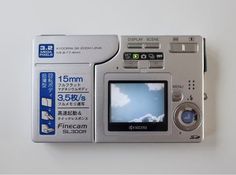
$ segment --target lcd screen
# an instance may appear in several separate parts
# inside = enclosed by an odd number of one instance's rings
[[[132,81],[127,82],[125,81],[109,81],[109,120],[108,127],[110,131],[128,131],[132,130],[143,131],[166,131],[167,129],[167,81]]]

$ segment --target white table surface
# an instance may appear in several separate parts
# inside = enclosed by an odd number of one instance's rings
[[[236,1],[231,0],[178,0],[86,0],[82,1],[78,0],[63,1],[55,0],[48,1],[44,0],[37,1],[23,0],[0,0],[0,7],[0,105],[0,173],[217,173],[236,173],[236,116],[235,112],[236,106],[236,26]],[[206,91],[209,97],[205,105],[206,112],[205,141],[199,144],[170,144],[165,143],[159,144],[79,144],[36,144],[31,141],[31,43],[32,37],[39,34],[144,34],[151,35],[180,34],[196,34],[203,35],[207,40],[208,70],[206,77]]]

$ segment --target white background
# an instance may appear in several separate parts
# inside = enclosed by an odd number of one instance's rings
[[[0,172],[7,173],[130,173],[236,173],[236,117],[235,113],[236,105],[236,77],[236,1],[224,0],[225,1],[209,0],[194,1],[190,0],[142,0],[93,0],[80,1],[70,0],[65,1],[53,0],[42,0],[38,1],[22,0],[0,0],[0,118]],[[205,105],[206,111],[205,141],[199,144],[165,144],[84,144],[79,143],[67,144],[36,144],[31,141],[31,43],[32,37],[39,34],[145,34],[149,35],[178,34],[198,34],[207,38],[208,71],[206,75],[206,91],[209,97]]]

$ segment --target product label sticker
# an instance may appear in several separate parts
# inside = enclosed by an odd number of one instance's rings
[[[40,128],[40,135],[74,135],[78,134],[81,135],[85,135],[89,134],[87,130],[91,130],[91,104],[89,84],[89,79],[87,75],[82,75],[66,73],[48,72],[41,72],[40,75]]]
[[[39,50],[38,57],[41,58],[53,58],[54,56],[54,44],[39,44]]]
[[[40,127],[40,134],[43,135],[54,135],[55,133],[55,73],[53,72],[41,72],[40,75],[40,123],[39,121]]]
[[[57,130],[58,134],[64,135],[89,134],[87,133],[91,128],[90,124],[91,120],[91,117],[89,117],[91,114],[90,107],[91,103],[90,102],[89,81],[87,75],[73,74],[58,74],[57,77]]]

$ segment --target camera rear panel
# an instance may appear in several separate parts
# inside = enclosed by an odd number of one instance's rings
[[[203,125],[204,109],[203,105],[204,69],[203,39],[199,36],[122,36],[120,42],[120,47],[119,51],[115,57],[105,63],[101,64],[95,65],[95,141],[98,142],[200,142],[203,138]]]
[[[114,35],[68,36],[54,36],[39,36],[34,39],[33,46],[33,84],[32,139],[36,142],[200,142],[204,136],[204,98],[204,39],[200,36],[119,36]]]

